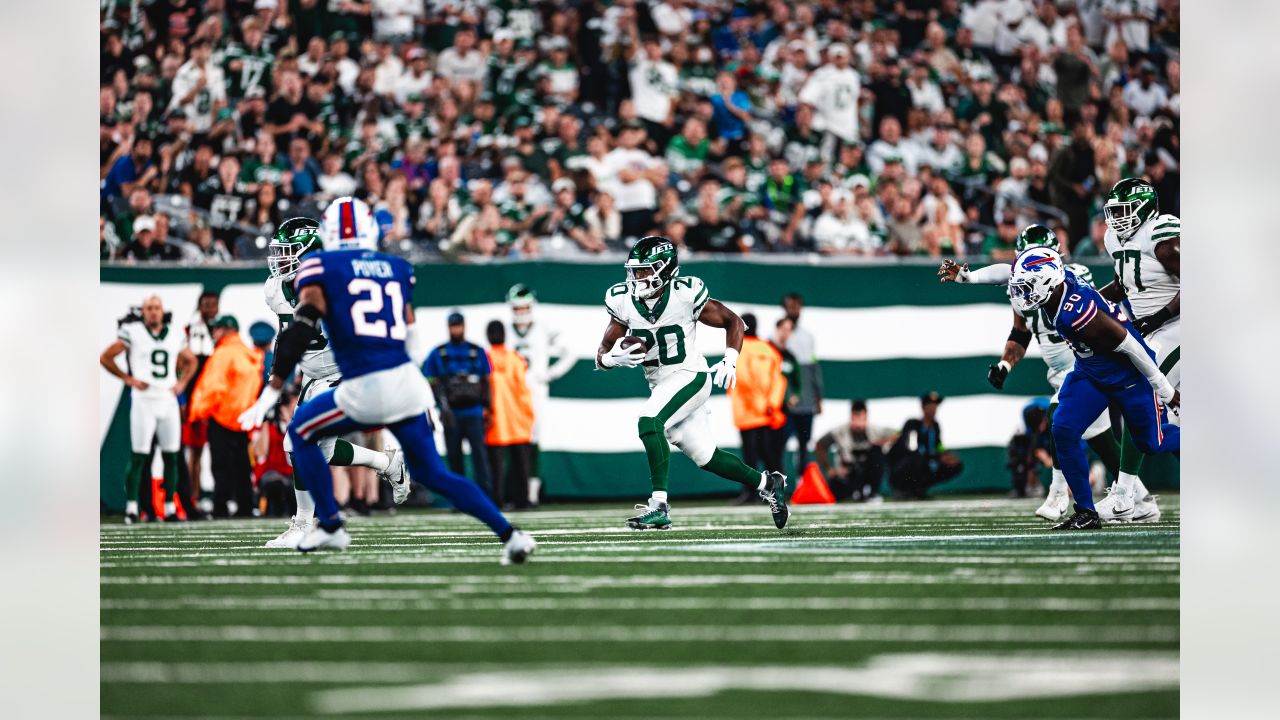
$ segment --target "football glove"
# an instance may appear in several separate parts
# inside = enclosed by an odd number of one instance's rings
[[[996,389],[1002,389],[1010,370],[1010,365],[1005,361],[1001,360],[999,363],[990,365],[987,377],[988,382]]]
[[[616,367],[627,368],[636,367],[642,363],[646,354],[645,348],[637,345],[627,349],[620,347],[625,338],[618,338],[609,351],[601,356],[600,361],[601,366],[605,368],[612,368]]]
[[[261,425],[270,409],[278,402],[281,391],[268,385],[263,388],[261,394],[255,403],[242,413],[238,418],[242,430],[249,431]]]
[[[712,375],[712,381],[715,386],[728,390],[736,385],[736,361],[740,352],[732,348],[727,348],[723,359],[710,368]]]
[[[970,279],[970,272],[966,263],[962,264],[958,264],[954,261],[949,259],[944,261],[938,271],[940,278],[940,282],[944,283],[950,281],[960,283],[967,283]]]

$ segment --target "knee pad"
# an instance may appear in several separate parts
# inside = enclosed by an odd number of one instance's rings
[[[651,417],[642,417],[638,419],[637,426],[638,435],[642,438],[648,435],[664,433],[664,429],[663,425],[658,419]]]

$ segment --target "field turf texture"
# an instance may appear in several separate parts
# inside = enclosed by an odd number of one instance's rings
[[[470,518],[438,510],[350,520],[353,543],[346,553],[309,555],[261,547],[284,527],[284,521],[258,520],[124,526],[105,519],[101,531],[101,697],[103,717],[642,718],[1175,718],[1178,712],[1179,498],[1165,496],[1162,522],[1070,534],[1054,533],[1032,514],[1038,500],[972,499],[795,508],[788,530],[776,531],[765,507],[676,502],[670,531],[631,531],[622,526],[629,504],[560,506],[515,515],[515,522],[539,538],[540,551],[527,566],[500,567],[497,541]]]

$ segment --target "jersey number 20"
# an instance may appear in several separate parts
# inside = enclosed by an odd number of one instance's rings
[[[352,296],[362,296],[351,304],[351,313],[354,332],[359,336],[399,340],[406,339],[406,325],[404,319],[404,301],[402,288],[399,282],[391,281],[383,285],[372,279],[364,278],[356,278],[349,283],[347,289]],[[370,319],[371,315],[376,316],[382,314],[384,306],[384,295],[390,301],[393,319],[389,328],[384,318]]]

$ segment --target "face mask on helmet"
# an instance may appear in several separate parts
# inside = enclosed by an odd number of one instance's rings
[[[1046,302],[1051,288],[1045,289],[1038,286],[1036,282],[1011,280],[1008,289],[1008,294],[1014,306],[1020,311],[1024,312],[1038,308]]]
[[[1141,224],[1142,220],[1138,213],[1140,201],[1133,201],[1125,202],[1112,199],[1107,201],[1103,208],[1105,221],[1109,228],[1122,238],[1127,238],[1135,232]]]
[[[1013,265],[1013,273],[1008,286],[1008,295],[1013,305],[1021,312],[1029,311],[1040,307],[1046,303],[1055,288],[1065,280],[1064,266],[1057,252],[1048,248],[1033,248],[1016,258]]]
[[[665,281],[661,276],[661,271],[666,265],[665,261],[645,263],[639,261],[629,260],[626,265],[628,286],[632,295],[640,299],[652,299],[661,293],[665,285]]]
[[[289,230],[283,226],[270,243],[267,264],[272,278],[292,279],[304,255],[320,248],[319,229],[316,225],[302,225]]]

